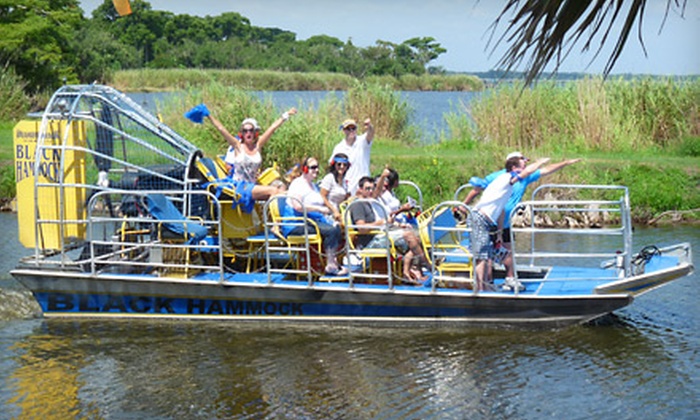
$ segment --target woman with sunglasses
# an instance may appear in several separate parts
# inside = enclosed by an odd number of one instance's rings
[[[232,135],[214,115],[207,115],[215,128],[220,132],[229,145],[225,158],[231,178],[236,185],[236,191],[241,197],[239,203],[243,205],[244,210],[248,212],[252,211],[254,202],[258,200],[265,200],[274,195],[285,190],[284,184],[273,186],[256,185],[262,160],[261,151],[272,135],[289,117],[298,113],[294,107],[285,112],[260,136],[261,129],[257,121],[253,118],[245,118],[241,124],[238,136]]]
[[[320,193],[327,208],[330,209],[334,219],[338,222],[342,222],[339,207],[340,203],[348,199],[350,195],[349,188],[349,184],[346,178],[347,171],[350,166],[349,160],[347,155],[343,153],[338,153],[332,157],[328,172],[325,177],[321,180],[320,187]]]
[[[331,218],[332,212],[326,205],[318,187],[314,182],[319,172],[319,164],[317,159],[310,157],[303,162],[301,169],[302,174],[293,180],[289,186],[288,195],[297,199],[290,201],[291,206],[286,206],[287,210],[291,207],[296,216],[302,215],[305,208],[307,217],[315,221],[321,236],[327,263],[325,271],[329,275],[347,275],[347,269],[340,269],[336,259],[336,251],[340,243],[342,234],[339,227]],[[297,226],[288,231],[284,231],[285,235],[304,235],[304,226]],[[291,213],[284,216],[293,216]]]

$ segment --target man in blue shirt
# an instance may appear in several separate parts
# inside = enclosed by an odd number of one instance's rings
[[[511,249],[511,236],[510,232],[511,214],[521,200],[525,193],[527,186],[539,180],[544,176],[550,175],[567,166],[571,165],[580,161],[582,159],[571,159],[548,165],[543,168],[537,170],[526,177],[520,182],[513,184],[512,194],[507,203],[504,211],[505,215],[503,229],[497,236],[496,241],[501,242],[508,252],[504,258],[503,263],[506,268],[506,280],[504,288],[513,288],[517,287],[522,290],[522,285],[518,284],[514,277],[514,270]],[[495,179],[500,175],[505,174],[505,168],[487,175],[484,179],[473,177],[469,182],[473,187],[463,202],[468,205]],[[513,152],[507,156],[506,161],[512,158],[518,158],[522,159],[526,162],[529,160],[519,152]]]

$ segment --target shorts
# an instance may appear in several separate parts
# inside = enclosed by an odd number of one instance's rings
[[[404,229],[389,229],[388,236],[391,240],[398,254],[403,255],[408,251],[408,244],[404,237]],[[387,235],[379,234],[374,236],[366,246],[365,248],[375,248],[373,249],[387,248]]]
[[[490,259],[493,253],[493,244],[491,235],[497,231],[497,226],[492,223],[486,216],[477,211],[471,213],[473,219],[471,237],[472,252],[475,258],[481,260]]]

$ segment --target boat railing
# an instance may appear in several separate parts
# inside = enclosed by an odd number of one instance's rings
[[[221,240],[221,225],[219,220],[183,216],[180,210],[188,201],[187,197],[198,195],[218,204],[216,197],[205,191],[183,191],[176,193],[170,190],[128,191],[98,191],[88,200],[87,223],[87,250],[78,261],[88,273],[145,274],[186,278],[201,272],[219,273],[220,281],[224,282],[223,255],[218,251]],[[123,208],[113,214],[106,211],[100,204],[114,199],[118,194],[123,196],[121,203],[128,203],[123,197],[130,197],[137,210],[131,212]],[[149,203],[156,197],[163,199],[163,206],[172,204],[171,211],[156,212]]]
[[[557,265],[568,264],[575,266],[592,266],[600,267],[600,260],[613,260],[616,270],[610,270],[610,278],[624,277],[631,273],[630,264],[632,254],[631,231],[631,220],[627,187],[617,186],[548,184],[538,187],[532,194],[532,200],[520,202],[511,215],[511,236],[514,264],[524,260],[532,267],[557,261]],[[519,214],[526,214],[527,223],[520,225],[514,225],[514,218]],[[570,271],[566,273],[566,280],[575,280],[580,279]],[[564,278],[555,278],[557,273],[552,273],[546,279],[561,280]],[[526,241],[529,245],[529,249],[522,249]],[[586,238],[596,238],[590,241]],[[522,240],[529,237],[529,241]]]
[[[272,284],[274,274],[290,275],[299,278],[305,278],[309,286],[313,284],[314,280],[313,271],[314,261],[320,261],[322,250],[320,233],[315,226],[314,222],[310,219],[306,208],[298,198],[287,194],[278,194],[266,201],[263,207],[264,229],[265,239],[264,243],[265,265],[268,278],[268,284]],[[276,253],[282,253],[288,256],[288,263],[277,267],[272,261],[272,256]],[[284,230],[291,230],[297,227],[303,227],[303,234],[286,235]],[[301,209],[300,216],[290,216],[294,207]]]
[[[421,188],[415,183],[411,181],[407,180],[399,180],[399,187],[403,189],[409,189],[414,191],[417,196],[417,202],[416,202],[418,210],[423,211],[423,196]],[[410,195],[406,193],[406,197],[410,197]]]

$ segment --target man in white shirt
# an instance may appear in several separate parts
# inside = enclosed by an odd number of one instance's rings
[[[357,125],[355,120],[349,119],[342,122],[341,127],[346,137],[336,145],[331,155],[331,158],[339,153],[343,153],[349,157],[350,166],[345,177],[348,182],[349,189],[351,196],[356,194],[358,181],[364,176],[370,176],[370,158],[372,142],[374,137],[374,128],[369,117],[364,122],[365,133],[357,136]]]
[[[506,204],[513,193],[513,185],[523,181],[529,176],[549,161],[549,157],[542,159],[525,167],[525,160],[518,157],[512,157],[506,161],[505,171],[490,183],[483,192],[480,201],[475,205],[471,215],[472,219],[472,251],[476,260],[476,273],[477,290],[493,290],[491,275],[487,270],[491,265],[490,261],[492,257],[493,248],[490,235],[495,232],[497,241],[502,243],[502,232],[504,221],[504,211]]]

